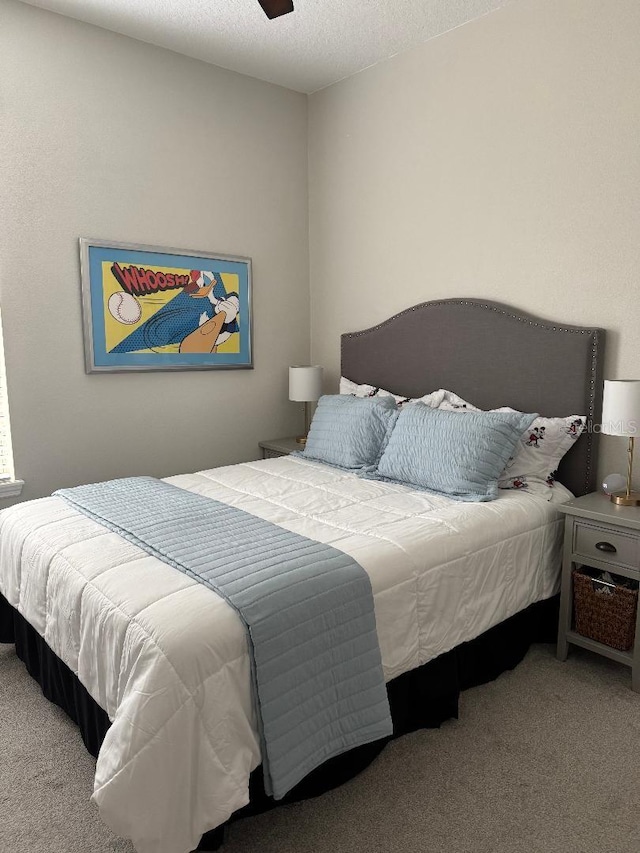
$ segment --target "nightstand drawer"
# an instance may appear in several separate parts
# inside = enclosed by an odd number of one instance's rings
[[[613,566],[625,566],[635,568],[639,566],[639,539],[635,536],[625,534],[609,529],[576,522],[574,526],[574,535],[573,550],[576,555],[580,555],[586,558],[594,558],[602,562],[609,563]]]

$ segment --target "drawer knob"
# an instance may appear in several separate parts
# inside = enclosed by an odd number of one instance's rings
[[[617,551],[616,547],[612,544],[608,542],[602,541],[596,543],[595,547],[599,550],[608,553],[616,553]]]

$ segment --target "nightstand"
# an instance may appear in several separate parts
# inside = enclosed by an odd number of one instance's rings
[[[262,451],[262,459],[284,456],[304,449],[304,445],[297,442],[295,437],[288,437],[284,438],[264,441],[259,442],[259,446]]]
[[[557,656],[561,660],[566,660],[570,643],[605,656],[631,667],[632,671],[632,690],[640,693],[640,606],[637,612],[634,648],[629,651],[622,651],[577,633],[573,628],[573,584],[572,573],[575,566],[584,566],[640,581],[640,507],[625,507],[614,504],[603,493],[592,493],[558,506],[559,510],[566,514]]]

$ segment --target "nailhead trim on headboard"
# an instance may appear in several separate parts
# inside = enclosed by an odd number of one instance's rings
[[[600,330],[583,327],[551,325],[546,322],[528,317],[523,314],[517,314],[496,305],[489,303],[472,300],[447,299],[445,300],[423,302],[402,311],[374,326],[357,332],[344,333],[343,337],[359,337],[380,329],[403,316],[417,310],[437,307],[448,304],[455,304],[471,306],[498,313],[523,323],[552,331],[558,331],[584,335],[596,334]]]

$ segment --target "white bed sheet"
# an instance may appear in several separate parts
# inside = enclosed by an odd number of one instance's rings
[[[251,695],[246,633],[236,612],[218,595],[77,512],[60,498],[52,497],[17,505],[0,514],[0,591],[45,639],[52,650],[70,667],[112,721],[97,762],[94,796],[104,820],[120,835],[131,838],[140,853],[187,853],[196,846],[202,833],[218,825],[248,802],[248,776],[261,760]],[[558,589],[562,527],[556,504],[571,497],[569,491],[556,484],[551,502],[522,491],[503,491],[495,502],[461,503],[396,485],[369,480],[297,457],[283,457],[168,478],[175,485],[234,505],[288,529],[343,550],[359,562],[371,578],[385,679],[390,680],[477,636],[532,603],[552,596]]]

